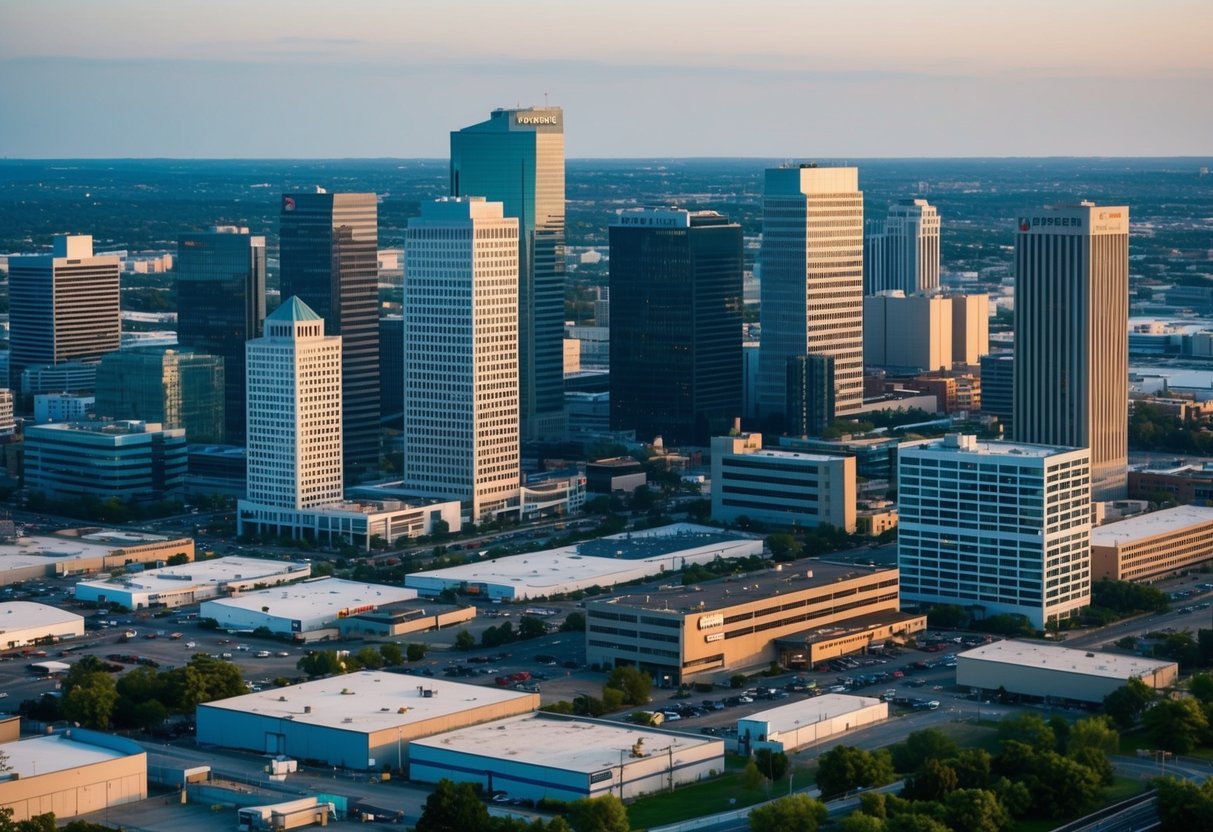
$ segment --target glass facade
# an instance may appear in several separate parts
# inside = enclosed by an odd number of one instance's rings
[[[159,423],[166,429],[185,429],[188,441],[196,443],[221,443],[225,435],[225,361],[217,356],[154,347],[116,352],[104,357],[98,369],[95,410],[102,417]]]

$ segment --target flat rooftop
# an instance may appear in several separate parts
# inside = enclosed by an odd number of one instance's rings
[[[79,537],[56,535],[22,536],[14,543],[0,545],[0,572],[38,566],[46,566],[54,562],[102,558],[118,549],[158,542],[167,542],[172,538],[107,530],[94,530]]]
[[[882,703],[879,698],[836,694],[824,694],[755,713],[739,719],[739,721],[755,721],[768,723],[771,733],[781,733],[808,729],[815,723],[858,711]]]
[[[238,557],[225,557],[137,572],[127,573],[120,577],[97,581],[82,581],[77,584],[101,589],[109,587],[141,591],[172,593],[185,590],[193,586],[220,585],[235,581],[247,581],[299,572],[301,578],[310,572],[310,564],[298,562]]]
[[[54,626],[83,620],[82,616],[45,604],[21,601],[0,602],[0,633]]]
[[[845,457],[845,454],[828,454],[803,451],[763,449],[754,451],[747,451],[737,455],[749,459],[769,459],[773,461],[794,459],[807,462],[822,463],[833,462]]]
[[[279,618],[306,618],[327,617],[336,620],[339,612],[371,606],[377,608],[387,604],[415,599],[417,595],[415,590],[378,584],[364,583],[326,577],[267,589],[241,593],[228,597],[204,602],[210,605],[259,612],[268,605],[270,615]]]
[[[1213,523],[1213,507],[1190,505],[1183,505],[1110,523],[1091,529],[1091,546],[1115,546],[1134,542],[1138,540],[1203,524]]]
[[[777,644],[784,645],[802,646],[808,643],[824,640],[832,640],[854,634],[860,634],[879,627],[900,623],[923,617],[924,613],[913,613],[888,610],[860,615],[829,626],[811,628],[775,639]]]
[[[1066,672],[1076,672],[1086,675],[1120,679],[1153,674],[1156,670],[1175,664],[1171,662],[1139,657],[1067,648],[1055,645],[1011,640],[1003,640],[958,653],[958,659],[964,660],[993,662],[1026,667],[1044,667],[1048,669]]]
[[[715,738],[623,723],[554,716],[536,713],[463,728],[410,742],[410,746],[431,747],[513,763],[537,765],[554,769],[590,774],[620,766],[620,752],[640,744],[648,755],[669,753],[666,748],[672,748],[674,756],[687,749],[719,744],[723,756],[723,741]],[[636,759],[625,756],[624,763]]]
[[[1012,457],[1045,458],[1079,450],[1078,448],[992,440],[982,440],[976,439],[966,446],[953,446],[946,444],[946,440],[935,440],[928,443],[919,443],[911,448],[902,448],[901,451],[929,452],[955,454],[965,453],[969,454]]]
[[[23,779],[121,758],[129,755],[118,750],[73,740],[65,734],[55,734],[1,744],[0,749],[6,755],[10,773],[16,773]]]
[[[198,707],[233,711],[293,721],[299,723],[362,733],[369,733],[413,724],[503,702],[531,698],[538,706],[538,695],[496,687],[465,684],[444,679],[374,671],[361,671],[211,702]],[[432,690],[432,696],[424,696],[422,690]]]
[[[610,600],[593,599],[596,604],[611,603],[626,607],[657,611],[696,612],[721,608],[790,592],[830,585],[842,580],[880,573],[899,574],[894,567],[881,568],[819,561],[813,558],[780,564],[780,568],[705,581],[689,586],[666,584],[660,587],[617,596]]]

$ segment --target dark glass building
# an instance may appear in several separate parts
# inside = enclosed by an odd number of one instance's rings
[[[325,320],[326,333],[342,336],[343,451],[346,470],[377,468],[380,454],[380,423],[377,199],[374,193],[333,194],[321,192],[283,195],[280,219],[280,269],[282,298],[296,296]]]
[[[786,387],[787,391],[787,417],[786,432],[793,435],[821,437],[835,417],[834,361],[831,356],[810,354],[788,358]]]
[[[119,420],[134,420],[161,424],[166,430],[185,429],[187,442],[216,443],[223,441],[225,433],[225,362],[222,357],[164,347],[142,347],[113,352],[103,357],[97,371],[95,412],[98,416]]]
[[[265,315],[266,277],[265,237],[249,235],[248,229],[221,225],[206,232],[188,233],[181,236],[175,265],[178,315],[178,345],[223,358],[225,438],[220,441],[243,446],[246,436],[245,342],[260,336]],[[190,441],[204,441],[191,434]]]
[[[379,321],[380,343],[380,376],[379,383],[381,407],[384,426],[403,431],[404,363],[404,316],[383,316]]]
[[[563,113],[559,107],[493,110],[488,120],[451,133],[450,187],[452,196],[480,196],[503,205],[505,216],[519,219],[519,386],[522,439],[549,439],[562,435],[565,429],[563,391],[565,188]]]
[[[716,212],[649,208],[624,211],[610,228],[610,405],[612,430],[636,430],[638,438],[649,440],[660,434],[666,442],[707,444],[712,435],[725,434],[742,411],[742,317],[743,247],[741,227]]]

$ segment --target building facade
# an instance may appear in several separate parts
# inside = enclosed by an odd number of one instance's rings
[[[504,216],[517,219],[519,396],[522,435],[528,439],[548,438],[564,433],[563,382],[565,201],[564,114],[560,107],[493,110],[488,120],[451,133],[450,159],[450,194],[455,197],[480,196],[503,205]]]
[[[1213,559],[1213,507],[1184,505],[1105,524],[1091,531],[1092,580],[1106,579],[1122,581],[1148,581],[1198,566]]]
[[[911,198],[900,200],[889,208],[887,216],[865,240],[864,263],[864,292],[870,295],[883,291],[900,290],[909,295],[936,290],[940,285],[940,220],[937,209],[924,199]]]
[[[789,434],[796,436],[822,436],[833,420],[835,408],[834,363],[829,355],[806,355],[789,357],[787,365],[787,382],[786,429]]]
[[[25,433],[25,485],[30,490],[58,500],[88,497],[103,500],[114,498],[122,501],[170,499],[181,495],[187,470],[187,452],[185,430],[167,429],[156,423],[120,422],[70,422],[28,426]]]
[[[105,354],[119,349],[121,332],[119,297],[120,258],[113,255],[94,256],[92,236],[55,236],[52,254],[9,257],[10,378],[12,389],[21,389],[22,372],[28,368],[73,361],[94,364]]]
[[[492,517],[517,496],[521,484],[519,420],[518,279],[518,220],[504,216],[502,204],[479,197],[450,197],[423,204],[421,216],[410,221],[407,233],[407,274],[404,291],[405,365],[404,426],[405,483],[420,495],[464,500],[469,504],[474,523]]]
[[[660,208],[641,208],[622,211],[610,227],[610,367],[611,430],[634,430],[645,441],[661,435],[666,443],[706,444],[711,436],[726,432],[733,419],[741,416],[742,328],[741,306],[743,263],[741,227],[716,212]]]
[[[785,420],[787,359],[806,354],[826,355],[834,359],[835,401],[837,414],[854,413],[863,403],[863,207],[857,168],[821,168],[811,167],[767,169],[765,182],[761,255],[761,346],[758,390],[760,415],[765,419]]]
[[[1020,217],[1015,246],[1016,290],[1014,392],[1014,436],[1017,441],[1091,448],[1091,493],[1098,501],[1125,498],[1127,491],[1128,350],[1128,273],[1129,209],[1125,206],[1098,206],[1086,201],[1080,205],[1042,210]]]
[[[364,470],[378,466],[380,442],[377,197],[372,193],[307,193],[283,195],[280,219],[280,273],[282,298],[297,297],[323,319],[329,332],[342,338],[342,418],[344,464],[351,470]]]
[[[989,354],[981,357],[979,363],[980,368],[982,413],[997,416],[1008,436],[1013,434],[1014,380],[1014,369],[1015,357],[1013,353],[1005,352]]]
[[[1068,618],[1089,604],[1091,579],[1090,546],[1091,521],[1089,452],[1085,449],[980,441],[976,437],[951,434],[943,439],[902,448],[898,456],[897,490],[899,502],[898,558],[904,599],[924,605],[951,604],[963,606],[978,618],[999,614],[1022,614],[1035,628],[1044,628],[1048,622]]]
[[[953,318],[951,301],[946,297],[921,295],[909,296],[899,292],[864,297],[863,304],[864,359],[866,366],[883,368],[893,371],[933,371],[951,368],[953,361]]]
[[[225,359],[217,356],[160,347],[148,347],[123,350],[104,356],[98,368],[94,408],[97,415],[104,418],[158,422],[168,429],[183,428],[190,443],[212,443],[225,441]]]
[[[264,237],[250,235],[247,228],[216,226],[209,231],[183,234],[179,240],[175,270],[178,305],[177,329],[179,345],[222,358],[224,363],[225,443],[243,445],[246,438],[246,411],[245,342],[261,336],[266,310],[266,250]]]

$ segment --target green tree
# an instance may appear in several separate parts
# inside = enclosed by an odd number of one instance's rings
[[[949,765],[957,775],[959,788],[966,789],[984,789],[989,785],[991,772],[991,755],[983,749],[978,748],[962,749],[955,757],[947,761]]]
[[[941,821],[924,814],[904,813],[892,817],[887,821],[885,826],[886,832],[951,832],[950,828]]]
[[[1090,748],[1097,749],[1108,755],[1119,754],[1120,736],[1109,717],[1102,715],[1076,721],[1071,727],[1067,740],[1066,753],[1073,756],[1082,749]]]
[[[913,776],[906,780],[901,796],[909,800],[920,801],[940,801],[959,788],[958,774],[950,765],[935,758],[928,758]]]
[[[858,811],[842,819],[837,825],[838,832],[885,832],[886,825],[884,820]]]
[[[384,662],[381,652],[373,646],[366,646],[359,650],[355,655],[355,659],[360,667],[372,670],[378,669],[382,667]]]
[[[766,748],[755,751],[754,760],[757,767],[764,777],[771,781],[780,781],[787,774],[789,763],[787,755],[782,752],[776,752]]]
[[[1179,754],[1188,754],[1200,743],[1209,726],[1208,719],[1199,703],[1193,699],[1172,700],[1164,699],[1156,703],[1144,714],[1143,721],[1152,738],[1159,748]]]
[[[476,641],[470,632],[466,630],[461,630],[455,635],[454,645],[456,649],[467,652],[473,650],[476,645]]]
[[[1035,783],[1027,783],[1035,799],[1035,807],[1038,813],[1048,818],[1063,818],[1081,815],[1089,811],[1098,801],[1101,791],[1101,779],[1098,773],[1077,762],[1054,752],[1048,752],[1039,756],[1034,777]]]
[[[480,800],[471,784],[465,783],[456,784],[450,780],[443,778],[426,800],[421,816],[415,827],[415,832],[477,832],[486,828],[489,823],[489,815],[485,804]]]
[[[828,818],[828,810],[823,803],[804,794],[793,794],[761,805],[752,810],[749,815],[749,825],[752,832],[815,832]]]
[[[407,658],[410,663],[418,662],[424,659],[428,651],[427,645],[420,643],[411,643],[407,645]]]
[[[523,615],[519,620],[518,638],[521,640],[528,640],[538,638],[546,635],[547,631],[546,624],[540,619],[534,616]]]
[[[952,829],[968,832],[1002,832],[1011,826],[1012,818],[993,792],[974,789],[966,789],[953,792],[947,796],[945,803],[947,822]]]
[[[1198,785],[1190,781],[1167,777],[1154,780],[1152,784],[1158,795],[1158,808],[1162,832],[1191,832],[1213,829],[1213,778],[1206,778],[1202,784]]]
[[[325,676],[338,675],[346,672],[346,665],[333,650],[312,651],[299,659],[296,667],[310,678],[317,678]]]
[[[106,672],[88,674],[82,679],[78,680],[71,690],[62,696],[61,708],[64,717],[84,727],[102,730],[108,729],[118,700],[118,695],[113,677]]]
[[[904,741],[890,747],[891,758],[896,771],[905,773],[917,771],[927,759],[945,760],[953,757],[960,751],[957,743],[938,729],[929,728],[911,732]]]
[[[1206,706],[1213,704],[1213,673],[1206,673],[1195,674],[1190,680],[1189,690],[1193,697]]]
[[[404,652],[398,644],[391,642],[380,644],[379,651],[383,665],[387,667],[393,667],[401,665],[404,661],[405,657]]]
[[[1028,786],[1024,783],[1010,780],[1004,777],[996,780],[992,785],[992,790],[998,797],[1001,803],[1005,806],[1012,817],[1019,818],[1025,817],[1032,810],[1033,798]]]
[[[767,545],[775,561],[792,561],[803,555],[804,547],[794,535],[784,532],[769,534],[766,540]]]
[[[894,775],[891,758],[886,748],[871,752],[850,746],[842,745],[829,750],[820,757],[817,775],[817,783],[823,797],[832,797],[854,789],[885,785],[893,781]]]
[[[928,608],[927,612],[929,627],[943,629],[953,629],[963,626],[969,617],[962,606],[951,604],[938,604]]]
[[[604,687],[604,697],[607,689],[613,689],[623,692],[622,704],[639,705],[647,704],[651,698],[652,678],[646,673],[634,667],[628,666],[621,666],[613,669],[608,677]]]
[[[998,728],[998,737],[1005,741],[1012,740],[1027,744],[1038,752],[1053,751],[1056,745],[1056,738],[1053,730],[1040,715],[1032,713],[1021,713],[1013,716],[1004,717],[1000,722]]]
[[[574,801],[569,807],[569,822],[575,832],[630,832],[631,826],[628,820],[626,809],[621,801],[612,794],[598,797]],[[419,828],[416,832],[425,832]]]
[[[1134,676],[1125,685],[1118,688],[1104,698],[1103,705],[1104,712],[1122,730],[1132,727],[1153,699],[1156,691]]]
[[[586,619],[584,613],[575,611],[569,613],[561,624],[560,629],[561,632],[584,632],[586,628]]]
[[[172,566],[183,565],[189,562],[189,556],[184,553],[177,553],[170,556],[166,561],[166,566]]]

